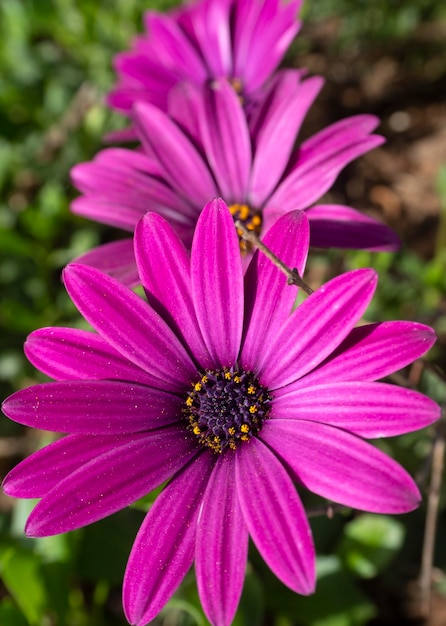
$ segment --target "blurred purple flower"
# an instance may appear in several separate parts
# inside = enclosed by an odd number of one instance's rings
[[[233,215],[262,236],[279,216],[296,209],[306,209],[311,227],[311,244],[320,247],[363,248],[375,250],[393,250],[399,246],[399,239],[387,226],[347,206],[328,204],[312,206],[331,186],[342,169],[352,160],[382,143],[384,138],[371,134],[379,121],[372,115],[360,115],[345,119],[326,128],[294,148],[296,137],[306,114],[322,85],[319,76],[303,80],[300,72],[289,70],[276,75],[262,101],[248,117],[229,83],[224,80],[202,89],[183,84],[171,92],[169,115],[148,102],[134,105],[133,120],[142,147],[140,151],[125,149],[105,149],[92,162],[79,164],[72,169],[72,180],[83,195],[72,202],[72,210],[77,214],[133,232],[139,218],[147,211],[158,212],[172,223],[186,246],[190,246],[196,221],[204,205],[214,197],[221,196],[230,207]],[[129,239],[97,248],[79,260],[108,272],[130,285],[138,280],[132,241]]]
[[[201,0],[178,7],[167,14],[148,11],[145,15],[145,25],[148,33],[136,38],[132,51],[119,54],[115,57],[114,65],[118,75],[118,84],[108,97],[110,107],[129,113],[134,103],[138,101],[150,102],[167,111],[168,93],[172,87],[184,81],[199,85],[221,78],[227,78],[238,94],[246,101],[256,96],[280,62],[300,27],[297,14],[302,4],[301,0]]]
[[[13,394],[2,406],[6,415],[17,422],[37,428],[69,434],[30,456],[9,473],[3,485],[7,495],[41,499],[27,521],[26,534],[37,537],[69,531],[107,516],[137,500],[170,478],[148,513],[137,536],[127,565],[123,594],[125,613],[131,624],[145,625],[163,608],[195,560],[198,589],[205,614],[214,626],[230,625],[243,587],[249,535],[275,576],[297,593],[308,594],[315,588],[314,549],[309,525],[294,482],[333,502],[377,513],[404,513],[417,507],[420,495],[413,479],[393,460],[363,439],[397,435],[427,426],[439,417],[439,406],[416,391],[373,381],[407,365],[427,351],[435,339],[433,330],[417,323],[389,322],[354,328],[371,300],[377,281],[373,270],[355,270],[332,279],[291,312],[297,291],[265,256],[256,252],[244,276],[237,236],[230,213],[221,199],[206,205],[197,223],[190,257],[170,225],[156,213],[148,213],[135,228],[135,254],[148,303],[113,278],[89,266],[69,265],[64,272],[65,286],[78,309],[97,332],[66,328],[45,328],[30,334],[25,351],[32,364],[57,381],[40,384]],[[266,244],[286,263],[303,273],[308,249],[308,222],[303,212],[293,211],[278,220],[265,237]]]

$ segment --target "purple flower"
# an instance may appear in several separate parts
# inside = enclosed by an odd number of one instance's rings
[[[109,105],[128,114],[136,101],[148,101],[167,111],[168,93],[172,87],[185,80],[199,86],[213,80],[226,77],[240,96],[247,100],[254,98],[281,60],[300,27],[300,23],[296,18],[302,0],[202,0],[187,4],[166,14],[149,11],[145,14],[145,24],[148,34],[136,38],[132,51],[119,54],[115,57],[114,65],[118,75],[118,84],[108,97]]]
[[[233,619],[243,586],[249,535],[275,576],[297,593],[308,594],[315,588],[314,548],[307,518],[295,487],[295,483],[333,502],[377,513],[404,513],[417,507],[420,495],[412,478],[393,460],[363,439],[397,435],[424,427],[439,418],[439,406],[416,391],[373,381],[401,368],[426,352],[435,340],[432,329],[412,322],[390,322],[354,327],[370,302],[377,282],[374,270],[357,270],[338,276],[313,293],[291,313],[297,291],[286,284],[286,277],[265,257],[256,252],[244,276],[237,236],[230,213],[221,199],[207,204],[197,223],[190,256],[170,225],[156,213],[147,213],[135,230],[135,255],[148,303],[112,277],[92,267],[72,264],[64,272],[65,285],[74,303],[96,332],[65,328],[45,328],[30,334],[25,350],[32,363],[55,380],[14,393],[2,406],[6,415],[19,423],[67,435],[32,455],[12,470],[3,483],[8,495],[41,499],[26,522],[27,535],[44,536],[76,529],[119,510],[170,479],[148,513],[135,540],[126,571],[122,598],[129,623],[143,625],[155,617],[177,588],[194,561],[203,610],[213,626],[228,626]],[[308,223],[304,213],[296,210],[279,219],[264,238],[268,246],[286,263],[303,273],[308,247]]]
[[[172,223],[186,246],[190,246],[196,221],[204,205],[213,197],[221,196],[230,207],[232,214],[262,236],[279,216],[296,209],[306,209],[311,225],[311,244],[320,247],[343,247],[392,250],[399,246],[397,236],[384,225],[347,206],[328,204],[313,205],[330,187],[343,167],[355,158],[381,144],[384,138],[371,134],[379,121],[372,115],[360,115],[346,119],[327,127],[294,149],[295,140],[306,113],[321,88],[322,81],[318,76],[303,81],[300,72],[289,70],[277,74],[261,104],[247,117],[238,97],[228,82],[224,80],[202,89],[181,85],[171,93],[169,116],[152,104],[142,103],[135,105],[133,119],[142,148],[139,152],[126,149],[107,149],[99,153],[93,162],[76,165],[72,171],[73,182],[83,194],[72,203],[72,210],[76,213],[110,225],[133,231],[139,218],[147,211],[157,211]],[[129,239],[104,246],[82,256],[81,261],[106,271],[130,284],[138,280],[133,254],[133,242]],[[246,259],[251,255],[245,247]]]

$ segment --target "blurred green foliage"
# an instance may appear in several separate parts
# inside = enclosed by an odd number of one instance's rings
[[[71,215],[68,206],[74,194],[68,175],[72,164],[89,159],[102,147],[102,135],[123,126],[125,121],[102,106],[102,97],[115,81],[110,61],[117,51],[127,48],[132,37],[141,29],[141,15],[146,8],[166,8],[172,1],[114,0],[0,0],[0,389],[2,397],[40,378],[23,357],[22,344],[27,334],[40,326],[81,323],[60,282],[60,271],[66,262],[117,233]],[[33,502],[3,503],[0,518],[0,623],[9,626],[123,626],[120,586],[133,537],[153,498],[151,494],[137,505],[92,526],[70,534],[38,540],[24,539],[23,528]],[[395,519],[344,512],[332,520],[318,516],[311,520],[318,552],[318,591],[308,599],[294,595],[273,577],[252,547],[243,596],[233,626],[362,626],[378,613],[364,582],[387,575],[404,580],[405,559],[413,559],[412,546],[419,550],[424,520],[422,514]],[[430,260],[425,261],[406,248],[394,255],[358,252],[344,254],[345,269],[374,265],[381,276],[377,296],[367,314],[369,320],[413,319],[434,325],[439,332],[446,333],[446,313],[443,300],[446,288],[446,168],[440,170],[437,189],[443,201],[437,244]],[[304,16],[311,24],[332,16],[342,22],[338,45],[347,46],[407,37],[423,22],[445,17],[446,5],[439,0],[384,1],[352,0],[319,0],[306,3]],[[192,573],[155,623],[166,626],[206,625]],[[383,447],[413,473],[418,472],[429,454],[433,432],[429,430],[383,443]],[[433,370],[425,371],[419,387],[444,404],[446,393],[442,378]],[[0,432],[6,443],[22,434],[24,430],[3,419]],[[0,458],[3,472],[7,470],[21,454],[20,450]],[[444,356],[436,350],[432,356],[441,363]],[[306,506],[321,504],[308,496]],[[30,441],[31,447],[44,443],[41,439]],[[327,254],[322,263],[330,264],[333,257]]]

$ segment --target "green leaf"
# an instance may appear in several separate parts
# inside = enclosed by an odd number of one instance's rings
[[[10,598],[4,598],[0,604],[0,624],[7,626],[29,626],[27,621],[21,612],[12,602]]]
[[[391,517],[380,515],[364,514],[348,523],[345,528],[344,535],[339,544],[338,553],[348,568],[357,575],[363,578],[371,578],[377,576],[382,570],[386,568],[402,546],[404,538],[404,527],[402,523]]]
[[[294,594],[292,612],[288,608],[287,613],[293,621],[299,616],[299,624],[306,626],[363,626],[377,613],[375,607],[357,587],[350,574],[343,569],[340,559],[335,556],[323,556],[317,558],[317,585],[315,593],[311,596],[305,597]]]
[[[20,546],[11,546],[2,556],[0,564],[3,581],[8,590],[31,625],[41,626],[47,602],[47,595],[42,576],[40,558],[32,552]]]

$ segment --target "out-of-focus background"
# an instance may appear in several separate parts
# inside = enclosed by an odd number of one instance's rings
[[[431,324],[440,337],[427,360],[400,373],[393,381],[417,388],[444,404],[446,350],[446,4],[441,0],[310,0],[303,9],[304,26],[284,63],[325,76],[326,86],[306,120],[302,136],[306,136],[343,117],[362,112],[378,114],[387,143],[346,168],[326,200],[351,204],[383,219],[399,233],[404,243],[399,253],[377,255],[364,252],[312,251],[307,280],[314,286],[347,269],[373,265],[381,275],[377,294],[366,320],[409,319]],[[0,397],[43,379],[25,361],[21,347],[28,333],[42,326],[79,324],[79,317],[60,284],[60,271],[68,261],[97,244],[115,238],[118,233],[69,214],[68,206],[75,193],[68,180],[72,164],[91,159],[102,146],[102,135],[123,126],[125,120],[103,107],[103,97],[113,84],[112,58],[142,29],[141,15],[146,8],[166,8],[168,3],[129,0],[0,0]],[[432,458],[437,456],[433,476],[441,479],[441,429],[430,429],[377,444],[401,462],[418,480],[425,498],[421,509],[409,515],[392,517],[347,512],[311,518],[318,554],[318,587],[315,595],[304,599],[288,591],[272,576],[252,549],[245,587],[235,626],[350,626],[395,624],[446,625],[446,486],[440,487],[440,508],[433,568],[426,567],[425,531]],[[7,626],[124,626],[119,589],[131,543],[150,499],[78,532],[41,540],[24,539],[23,526],[34,502],[16,501],[0,495],[0,624]],[[0,473],[1,477],[22,458],[51,440],[49,434],[24,429],[2,417],[0,421]],[[164,626],[206,625],[191,574],[155,623]],[[427,572],[432,578],[432,611],[429,623],[423,616],[424,592],[419,575]],[[306,498],[309,508],[321,503],[314,498]]]

